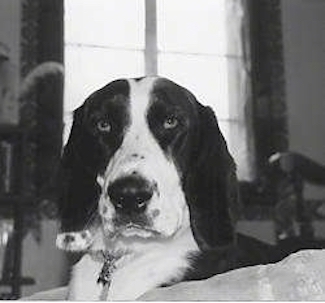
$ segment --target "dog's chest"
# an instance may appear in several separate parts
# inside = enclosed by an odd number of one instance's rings
[[[107,283],[98,283],[98,279],[103,269],[103,262],[96,261],[87,254],[74,266],[72,280],[70,284],[70,288],[69,299],[76,300],[106,300],[110,301],[121,300],[135,300],[148,291],[171,281],[180,280],[189,264],[188,260],[185,255],[177,253],[174,251],[163,250],[165,251],[153,251],[140,256],[127,256],[120,259],[112,266],[108,275],[111,280]]]

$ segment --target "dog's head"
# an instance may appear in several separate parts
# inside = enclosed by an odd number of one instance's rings
[[[90,96],[81,107],[75,111],[73,124],[70,136],[62,157],[62,180],[64,185],[62,189],[60,205],[63,232],[83,230],[91,220],[92,213],[98,214],[106,236],[115,237],[152,239],[167,239],[175,236],[178,232],[187,228],[191,228],[196,241],[202,250],[223,246],[233,242],[234,232],[231,210],[237,202],[237,191],[234,161],[228,151],[225,141],[220,131],[213,111],[208,107],[202,106],[189,91],[169,80],[157,77],[146,77],[140,79],[118,80],[110,83]]]

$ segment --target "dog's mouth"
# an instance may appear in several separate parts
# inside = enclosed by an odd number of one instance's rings
[[[117,227],[117,234],[118,234],[124,237],[131,237],[150,238],[159,236],[159,233],[155,230],[147,226],[140,225],[135,223],[128,223],[128,224],[121,226]]]
[[[108,231],[109,237],[128,238],[145,238],[143,239],[152,238],[156,238],[160,236],[160,233],[149,225],[150,224],[139,223],[130,221],[128,222],[115,222],[112,227],[112,225],[111,224],[109,228],[104,222],[104,229]],[[107,230],[105,227],[108,227]]]

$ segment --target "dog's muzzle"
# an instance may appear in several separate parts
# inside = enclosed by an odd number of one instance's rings
[[[154,193],[154,185],[150,182],[142,177],[136,175],[132,175],[117,179],[108,186],[107,190],[107,194],[111,202],[114,206],[116,211],[119,215],[132,216],[141,214],[145,212],[150,201]]]

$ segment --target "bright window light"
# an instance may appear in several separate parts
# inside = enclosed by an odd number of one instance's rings
[[[68,115],[76,108],[81,105],[88,95],[102,86],[115,79],[121,77],[129,77],[142,76],[144,72],[144,1],[140,0],[135,1],[125,0],[65,0],[65,12],[64,16],[65,28],[65,68],[66,72],[65,79],[64,106],[64,112]]]
[[[65,0],[64,6],[65,8],[65,43],[78,43],[90,45],[96,45],[112,47],[138,49],[143,50],[145,38],[144,33],[144,0],[138,0],[134,1],[128,0]]]
[[[157,1],[157,18],[158,40],[158,50],[165,52],[180,52],[206,54],[210,54],[225,55],[227,48],[226,21],[225,6],[227,0],[165,0],[161,1]]]

